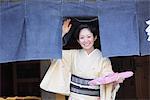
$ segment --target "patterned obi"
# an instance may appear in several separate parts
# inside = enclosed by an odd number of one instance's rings
[[[85,95],[94,96],[100,96],[100,87],[98,86],[91,86],[87,83],[92,80],[94,79],[87,79],[83,78],[73,75],[71,75],[71,79],[70,90],[71,92]]]

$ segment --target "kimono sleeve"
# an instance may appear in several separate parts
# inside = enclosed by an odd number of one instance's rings
[[[51,64],[42,81],[40,85],[41,89],[45,90],[49,92],[60,93],[58,94],[69,95],[70,93],[70,86],[71,72],[70,72],[72,60],[73,57],[72,56],[73,51],[68,50],[64,50],[66,51],[63,51],[62,59],[56,59],[52,60]]]
[[[100,77],[106,76],[107,75],[113,72],[110,60],[107,58],[102,58],[102,60],[100,62],[101,69],[100,72]],[[112,88],[112,84],[107,84],[109,85],[101,85],[100,88],[100,96],[101,100],[111,100],[111,94]]]
[[[103,93],[101,93],[102,95],[102,100],[115,100],[116,92],[118,91],[119,85],[119,83],[115,88],[114,90],[113,87],[113,83],[109,83],[111,84],[101,85],[100,88],[102,90],[99,90]],[[105,76],[111,73],[113,73],[111,62],[108,58],[103,58],[101,64],[102,67],[100,76]]]
[[[105,76],[111,73],[113,73],[111,62],[109,59],[110,58],[102,58],[101,67],[102,67],[101,70],[100,76]]]

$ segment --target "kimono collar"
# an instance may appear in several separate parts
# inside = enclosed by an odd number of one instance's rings
[[[91,56],[97,54],[98,56],[100,51],[98,49],[94,49],[89,55],[83,48],[82,50],[86,56]]]

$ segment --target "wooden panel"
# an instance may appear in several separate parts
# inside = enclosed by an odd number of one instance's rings
[[[14,91],[14,95],[21,96],[31,95],[40,96],[40,90],[39,86],[40,80],[40,62],[38,61],[25,61],[27,62],[23,61],[25,62],[19,62],[13,63],[13,79]]]
[[[64,95],[56,94],[56,100],[65,100],[65,96]]]
[[[133,76],[127,79],[121,84],[120,83],[120,88],[118,92],[117,93],[116,100],[134,100],[135,96],[136,98],[136,93],[135,80],[135,76]],[[120,72],[130,70],[134,72],[135,68],[134,67],[134,59],[131,57],[113,57],[112,59],[111,57],[112,67],[113,65],[113,70],[116,72]]]
[[[148,99],[149,97],[149,89],[148,91],[149,87],[148,89],[149,85],[149,81],[148,83],[149,79],[150,75],[149,77],[150,72],[149,74],[150,65],[147,59],[149,58],[145,57],[140,57],[142,58],[137,58],[135,59],[137,63],[136,64],[137,66],[135,75],[136,83],[136,92],[138,99]]]

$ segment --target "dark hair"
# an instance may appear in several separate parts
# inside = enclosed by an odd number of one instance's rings
[[[98,35],[98,31],[97,33],[96,28],[93,27],[86,24],[83,24],[79,25],[79,26],[76,31],[74,35],[74,38],[75,36],[76,40],[79,40],[79,35],[81,30],[85,28],[87,28],[92,34],[93,32],[93,36],[96,37]]]

